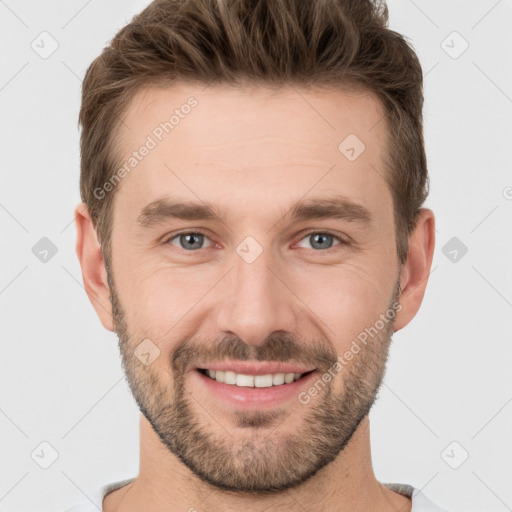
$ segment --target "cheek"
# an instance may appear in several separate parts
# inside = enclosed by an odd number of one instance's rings
[[[127,278],[123,283],[121,295],[128,319],[133,332],[159,340],[174,338],[176,330],[185,316],[201,299],[215,281],[215,277],[210,270],[210,275],[188,268],[171,268],[162,261],[153,261],[139,257],[137,261],[127,262],[125,269]]]
[[[317,272],[310,272],[307,278],[303,278],[296,282],[297,287],[292,287],[316,317],[320,318],[319,327],[337,345],[338,353],[349,345],[358,334],[366,328],[374,324],[381,314],[387,311],[392,294],[394,283],[391,273],[380,268],[361,261],[349,263],[340,266],[322,269]]]

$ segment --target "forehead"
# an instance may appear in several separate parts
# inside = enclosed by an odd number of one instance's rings
[[[158,139],[158,126],[170,121],[174,138],[179,139],[181,134],[185,137],[194,134],[198,144],[209,141],[220,142],[223,138],[229,145],[241,141],[248,135],[251,140],[261,135],[293,135],[297,139],[306,139],[309,143],[324,141],[324,149],[331,141],[331,137],[325,137],[330,133],[334,142],[348,129],[365,141],[382,135],[384,109],[381,103],[373,93],[365,90],[350,88],[317,87],[305,90],[293,85],[286,85],[279,88],[256,86],[242,88],[229,85],[213,85],[205,86],[178,82],[169,87],[148,87],[141,90],[135,95],[123,117],[118,133],[129,146],[137,145],[141,136],[156,131],[154,135]]]
[[[384,114],[382,105],[374,95],[365,91],[322,89],[305,90],[290,85],[277,90],[263,87],[246,89],[225,85],[205,86],[178,83],[170,87],[149,87],[137,94],[126,111],[116,136],[119,162],[126,170],[116,192],[116,202],[129,202],[134,215],[151,201],[166,194],[186,196],[190,199],[223,203],[251,215],[250,205],[257,207],[279,197],[282,205],[313,192],[315,196],[336,192],[368,204],[375,210],[388,208],[392,201],[385,182],[383,161],[386,149]]]

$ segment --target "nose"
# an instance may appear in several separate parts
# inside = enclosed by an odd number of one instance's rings
[[[272,259],[270,250],[264,250],[254,261],[249,262],[235,252],[233,259],[233,268],[226,276],[222,284],[223,294],[218,303],[217,328],[226,333],[233,333],[249,345],[261,345],[268,335],[277,330],[283,330],[289,332],[296,332],[297,306],[299,302],[291,290],[293,286],[288,285],[286,275]]]

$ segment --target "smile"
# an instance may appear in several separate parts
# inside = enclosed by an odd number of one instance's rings
[[[227,371],[207,369],[199,369],[200,372],[218,382],[240,387],[250,387],[263,388],[275,386],[280,386],[285,384],[289,384],[300,379],[304,375],[311,372],[299,373],[277,373],[261,375],[250,375],[227,370]]]

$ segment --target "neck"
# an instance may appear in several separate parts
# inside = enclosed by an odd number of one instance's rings
[[[148,510],[152,512],[201,510],[208,504],[208,512],[229,512],[233,511],[258,512],[265,510],[295,511],[299,508],[313,512],[329,510],[337,511],[366,512],[377,510],[384,512],[409,512],[411,508],[411,499],[387,489],[376,480],[372,466],[368,415],[364,418],[348,444],[335,460],[297,488],[267,496],[243,494],[222,490],[202,481],[193,473],[163,445],[147,420],[141,414],[140,431],[140,465],[138,477],[128,485],[107,495],[103,503],[103,512],[134,512],[138,510]]]

